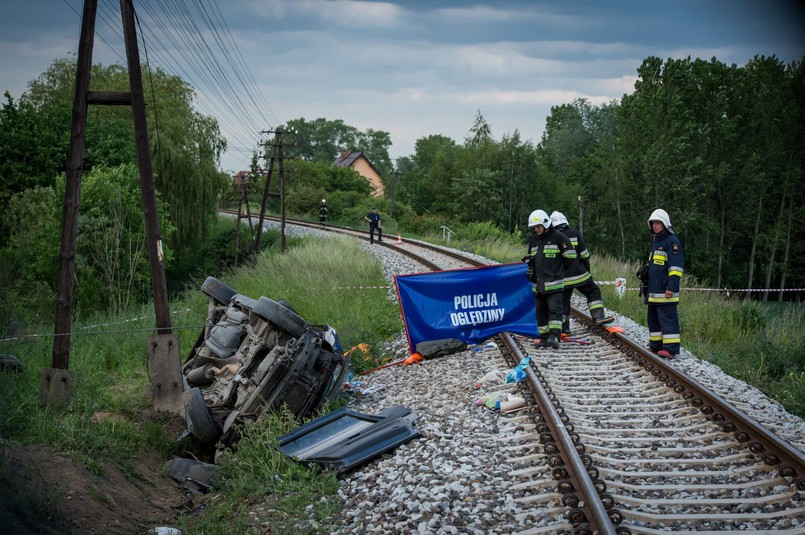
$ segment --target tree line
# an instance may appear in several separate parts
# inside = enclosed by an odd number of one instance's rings
[[[805,71],[802,60],[785,64],[776,58],[757,56],[743,66],[727,65],[717,60],[646,58],[638,69],[634,91],[618,100],[596,106],[583,99],[553,107],[538,145],[523,141],[517,131],[496,141],[480,112],[463,144],[437,134],[417,140],[415,154],[396,162],[403,193],[417,213],[466,222],[489,221],[510,232],[524,230],[526,219],[532,209],[558,210],[583,229],[587,243],[597,252],[605,252],[622,259],[642,260],[649,245],[647,217],[655,207],[666,208],[686,250],[687,272],[718,288],[783,288],[805,286],[805,232],[800,224],[805,214],[805,149]]]
[[[732,288],[798,287],[805,285],[802,218],[805,121],[805,78],[802,60],[786,64],[774,57],[757,56],[741,67],[716,60],[646,58],[638,68],[634,92],[599,106],[582,99],[552,107],[539,143],[532,143],[515,130],[496,139],[480,110],[463,141],[432,133],[416,141],[414,153],[390,162],[391,135],[378,130],[361,131],[337,119],[291,120],[282,128],[293,132],[288,173],[290,213],[311,213],[326,196],[332,217],[352,220],[376,201],[403,231],[436,232],[443,225],[457,227],[474,225],[523,240],[528,213],[537,208],[562,211],[583,233],[592,250],[627,260],[642,260],[649,245],[647,215],[656,207],[666,208],[686,250],[687,272],[708,284]],[[52,313],[76,59],[59,59],[34,81],[17,101],[6,92],[0,115],[0,294],[2,323],[29,310],[31,319]],[[91,107],[88,120],[77,257],[77,312],[121,308],[150,294],[130,111],[127,107]],[[157,69],[145,88],[152,154],[167,265],[186,258],[208,238],[220,198],[233,194],[231,177],[219,170],[219,159],[226,146],[215,119],[194,111],[194,89],[180,78]],[[384,175],[385,199],[372,199],[370,189],[354,172],[330,166],[341,150],[361,150]],[[126,68],[120,65],[93,65],[92,90],[126,91],[128,87]],[[255,154],[255,179],[260,175]]]

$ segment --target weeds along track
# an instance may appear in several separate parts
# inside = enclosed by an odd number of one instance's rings
[[[366,376],[365,386],[378,389],[357,402],[357,409],[372,411],[391,403],[405,403],[421,416],[419,425],[424,437],[346,477],[340,494],[344,502],[343,533],[374,531],[442,533],[711,533],[731,531],[805,534],[805,454],[772,432],[773,421],[744,412],[750,405],[731,403],[684,372],[683,367],[660,360],[623,335],[592,326],[586,313],[574,308],[574,334],[590,344],[562,343],[558,350],[533,348],[534,340],[503,333],[483,347],[410,366],[391,367]],[[483,265],[477,258],[461,262],[454,251],[446,256],[442,247],[423,253],[429,245],[405,239],[382,250],[405,255],[432,270]],[[528,354],[527,381],[474,388],[475,381],[487,371],[511,369]],[[475,405],[474,400],[482,395],[516,394],[526,398],[525,409],[502,415]]]

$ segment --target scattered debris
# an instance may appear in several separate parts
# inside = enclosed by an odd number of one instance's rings
[[[417,417],[408,406],[394,405],[375,415],[364,414],[344,407],[311,421],[292,432],[281,437],[277,441],[279,449],[288,456],[301,462],[315,463],[322,469],[334,470],[337,474],[345,473],[390,450],[422,435],[412,426]]]
[[[24,372],[22,364],[16,356],[4,354],[0,354],[0,372],[4,373],[9,372],[18,373],[20,374]]]
[[[453,338],[447,338],[438,340],[424,341],[416,344],[415,353],[418,353],[426,359],[431,359],[456,353],[467,349],[467,343],[463,341]]]

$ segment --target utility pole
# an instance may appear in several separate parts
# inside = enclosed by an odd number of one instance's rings
[[[129,93],[89,91],[97,0],[85,0],[82,21],[68,161],[68,174],[63,213],[54,344],[52,354],[52,368],[43,370],[40,392],[40,404],[65,402],[69,399],[72,375],[69,369],[69,348],[74,288],[77,223],[80,201],[80,187],[83,165],[88,104],[131,106],[140,180],[140,186],[155,309],[157,335],[148,338],[149,366],[154,393],[154,409],[183,414],[182,393],[178,338],[171,330],[163,256],[151,162],[134,13],[133,0],[120,0],[120,4],[130,86]]]
[[[400,176],[401,174],[399,170],[395,170],[394,173],[395,180],[393,186],[391,198],[389,210],[389,218],[393,218],[394,207],[395,203],[396,193]]]
[[[254,240],[254,231],[253,224],[250,213],[250,209],[248,195],[248,183],[249,179],[248,175],[240,176],[240,183],[238,184],[239,196],[236,241],[234,264],[237,268],[240,251],[240,242],[241,220],[246,218],[249,224],[251,244]],[[245,204],[246,215],[243,215],[243,206]]]
[[[254,252],[258,255],[260,248],[260,238],[262,233],[268,197],[278,198],[280,202],[281,232],[281,251],[284,252],[286,247],[285,226],[285,188],[283,159],[284,161],[283,141],[282,137],[284,132],[282,129],[262,131],[263,134],[274,134],[274,139],[272,143],[271,155],[268,159],[266,182],[263,194],[260,213],[254,244]],[[270,192],[270,188],[275,160],[278,162],[279,175],[280,179],[280,189],[279,193]]]

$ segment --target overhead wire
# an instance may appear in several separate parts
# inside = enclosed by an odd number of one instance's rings
[[[232,122],[240,129],[245,125],[250,125],[252,133],[259,131],[259,125],[254,123],[252,114],[245,107],[237,94],[237,90],[231,84],[222,67],[206,42],[204,36],[186,9],[182,13],[182,6],[169,1],[163,5],[162,16],[152,15],[152,23],[162,31],[158,35],[164,35],[183,56],[186,62],[191,65],[194,71],[200,74],[201,84],[196,84],[199,98],[219,102],[226,107],[230,115],[234,115]]]
[[[149,64],[170,74],[177,75],[190,86],[194,93],[192,105],[201,113],[216,119],[222,136],[227,140],[227,153],[242,153],[244,167],[250,165],[252,153],[260,153],[261,133],[275,128],[280,122],[261,90],[246,62],[223,16],[216,0],[152,0],[134,3],[140,27],[138,38],[149,53]],[[96,28],[96,35],[125,64],[125,58],[100,34],[115,35],[123,40],[119,19],[119,9],[113,0],[99,0],[98,18],[103,22],[102,28]],[[81,13],[67,0],[63,0],[81,18]]]
[[[165,46],[160,39],[158,33],[150,31],[145,31],[142,39],[153,42],[150,47],[153,53],[160,61],[155,63],[166,71],[170,73],[170,66],[175,65],[181,72],[185,81],[192,80],[200,80],[201,82],[192,83],[188,82],[193,88],[195,96],[194,104],[207,114],[216,117],[227,116],[229,111],[221,108],[225,99],[207,99],[199,90],[200,85],[208,87],[214,91],[215,84],[204,71],[196,58],[177,42],[171,31],[161,32],[173,46]],[[240,144],[249,144],[244,140],[250,137],[245,131],[230,131],[229,135]],[[144,10],[152,20],[159,20],[160,16],[144,3]],[[179,61],[173,53],[173,49],[182,56],[183,61]],[[224,127],[219,120],[219,127]],[[191,73],[186,69],[190,69]]]

